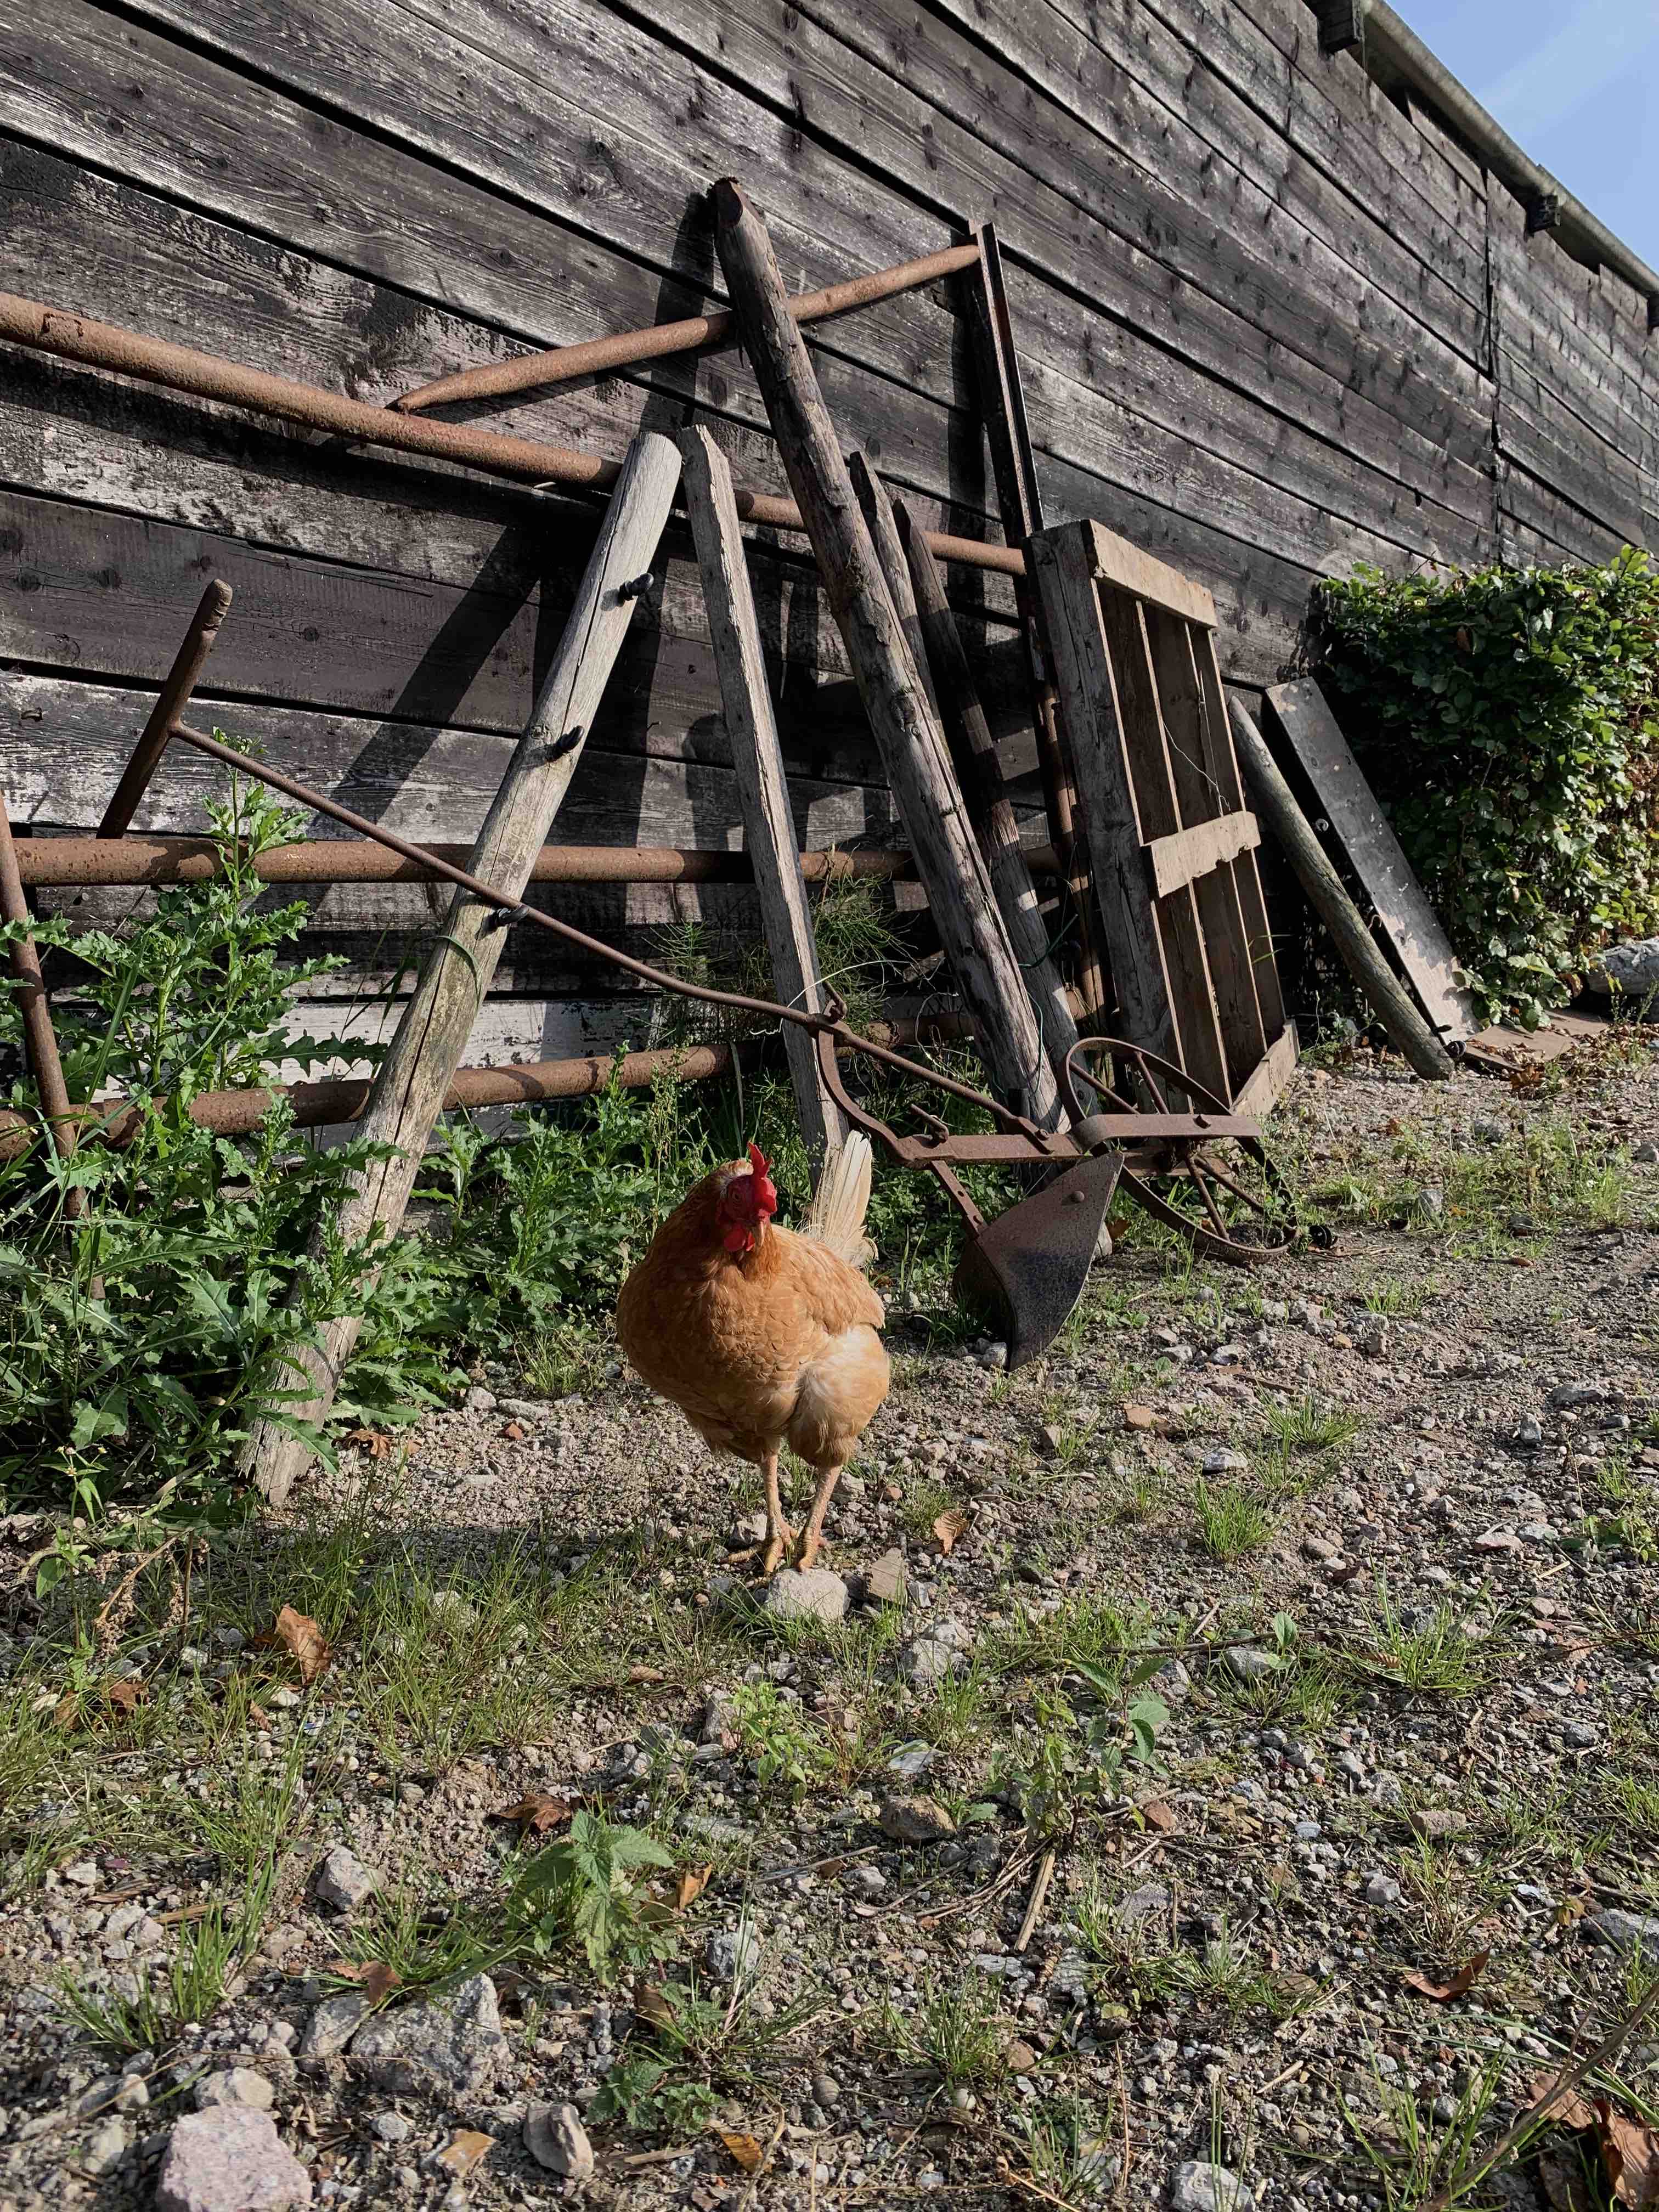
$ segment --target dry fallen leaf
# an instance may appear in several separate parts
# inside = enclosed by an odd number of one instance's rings
[[[1635,2212],[1650,2212],[1659,2204],[1659,2138],[1647,2121],[1632,2118],[1613,2109],[1604,2097],[1595,2101],[1603,2166],[1616,2203]]]
[[[660,1684],[665,1678],[661,1670],[643,1664],[636,1664],[629,1667],[627,1679],[630,1684]]]
[[[358,1427],[346,1432],[343,1441],[348,1444],[367,1450],[375,1458],[382,1458],[389,1455],[392,1449],[392,1439],[389,1435],[364,1427]]]
[[[524,1836],[544,1836],[570,1820],[574,1808],[568,1800],[545,1793],[531,1791],[514,1802],[491,1814],[489,1819],[518,1823]]]
[[[1150,1407],[1136,1403],[1127,1403],[1124,1408],[1125,1425],[1133,1430],[1148,1432],[1158,1431],[1162,1418]]]
[[[1143,1819],[1148,1826],[1162,1833],[1170,1834],[1176,1832],[1177,1826],[1176,1818],[1171,1808],[1163,1801],[1155,1799],[1142,1804],[1139,1808]]]
[[[524,1426],[517,1421],[509,1421],[503,1426],[502,1434],[504,1440],[514,1441],[523,1440],[527,1432]]]
[[[78,1729],[81,1718],[80,1702],[77,1693],[71,1690],[64,1693],[52,1708],[52,1721],[55,1727],[66,1732]]]
[[[469,2174],[479,2165],[495,2146],[495,2137],[476,2130],[463,2129],[458,2130],[451,2142],[437,2156],[437,2162],[459,2179]]]
[[[266,1645],[275,1644],[287,1650],[297,1663],[302,1681],[308,1686],[320,1679],[329,1667],[331,1657],[328,1644],[315,1620],[285,1604],[278,1613],[271,1631],[258,1641]]]
[[[401,1977],[396,1969],[381,1960],[352,1961],[337,1958],[327,1962],[324,1971],[329,1975],[359,1984],[370,2004],[379,2006],[393,1990],[401,1985]]]
[[[745,2173],[752,2174],[759,2170],[765,2154],[761,2144],[753,2136],[721,2130],[718,2131],[721,2141],[732,2158]]]
[[[248,1709],[247,1718],[249,1726],[258,1731],[268,1731],[271,1725],[269,1715],[258,1703],[251,1703]]]
[[[1482,1973],[1490,1956],[1489,1951],[1480,1951],[1460,1965],[1445,1983],[1436,1982],[1419,1973],[1409,1973],[1404,1977],[1405,1986],[1416,1990],[1436,2002],[1450,2002],[1466,1994]]]
[[[680,1874],[676,1900],[677,1909],[683,1912],[701,1895],[712,1877],[712,1863],[684,1870]]]
[[[146,1687],[143,1683],[129,1680],[114,1680],[105,1685],[106,1702],[112,1710],[121,1715],[130,1715],[145,1699]]]
[[[954,1508],[942,1512],[933,1523],[933,1533],[939,1541],[942,1554],[949,1555],[957,1541],[967,1530],[969,1525],[969,1516],[963,1509]]]
[[[673,2009],[662,1986],[647,1983],[641,1978],[635,1978],[633,1986],[634,2009],[638,2015],[653,2026],[660,2027],[670,2023],[674,2017]]]

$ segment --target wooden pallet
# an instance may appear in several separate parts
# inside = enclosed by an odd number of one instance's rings
[[[1296,1066],[1296,1031],[1285,1018],[1255,857],[1260,831],[1245,806],[1214,645],[1215,607],[1209,592],[1091,520],[1035,533],[1029,544],[1072,746],[1098,905],[1125,1036],[1173,1060],[1241,1112],[1266,1113]]]

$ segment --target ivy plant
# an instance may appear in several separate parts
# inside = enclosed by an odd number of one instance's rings
[[[1659,578],[1646,556],[1629,548],[1605,567],[1482,568],[1450,575],[1389,576],[1370,568],[1317,587],[1314,610],[1319,675],[1360,764],[1442,919],[1484,1016],[1533,1025],[1573,995],[1587,958],[1612,938],[1651,933],[1659,925],[1659,814],[1656,811],[1655,738],[1659,732]]]

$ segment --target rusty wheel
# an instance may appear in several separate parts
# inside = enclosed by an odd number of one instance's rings
[[[1201,1133],[1169,1143],[1167,1158],[1155,1171],[1122,1172],[1119,1188],[1158,1222],[1187,1237],[1203,1255],[1227,1264],[1252,1266],[1306,1235],[1328,1242],[1328,1235],[1301,1222],[1288,1192],[1260,1139],[1206,1139]],[[1101,1104],[1120,1111],[1230,1116],[1229,1104],[1174,1063],[1151,1051],[1118,1038],[1081,1039],[1066,1058],[1065,1086],[1074,1119],[1084,1118],[1074,1079],[1079,1077],[1100,1094]]]

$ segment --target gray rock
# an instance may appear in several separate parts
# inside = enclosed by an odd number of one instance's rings
[[[1659,938],[1622,941],[1604,949],[1589,966],[1585,977],[1590,992],[1604,997],[1645,1000],[1659,989]]]
[[[394,2094],[474,2095],[490,2084],[507,2055],[507,2042],[501,2028],[494,1984],[487,1976],[475,1974],[439,1999],[372,2018],[358,2033],[351,2045],[352,2063],[375,2086]]]
[[[1170,2198],[1172,2212],[1255,2212],[1255,2197],[1241,2179],[1229,2170],[1204,2161],[1189,2160],[1181,2163],[1172,2178]]]
[[[1243,1455],[1229,1449],[1217,1449],[1207,1453],[1203,1462],[1203,1472],[1206,1476],[1216,1476],[1248,1471],[1248,1461]]]
[[[379,1873],[364,1866],[346,1846],[336,1844],[326,1853],[313,1876],[313,1891],[321,1900],[345,1912],[355,1909],[381,1889],[384,1879]]]
[[[902,1552],[895,1547],[884,1553],[864,1576],[864,1586],[866,1601],[881,1604],[902,1602],[906,1595],[907,1578]]]
[[[112,2117],[94,2131],[82,2151],[81,2163],[82,2171],[94,2178],[102,2178],[112,2172],[125,2155],[127,2146],[125,2130],[120,2119]]]
[[[1191,1677],[1179,1658],[1171,1658],[1152,1676],[1152,1685],[1169,1703],[1180,1703],[1190,1694]]]
[[[988,1344],[977,1356],[980,1365],[988,1370],[999,1371],[1006,1369],[1009,1349],[1006,1342],[994,1341]]]
[[[957,1834],[957,1822],[947,1810],[926,1795],[896,1795],[884,1800],[878,1809],[878,1822],[884,1833],[896,1841],[917,1844],[930,1844],[947,1840]]]
[[[1625,1952],[1639,1948],[1649,1960],[1659,1958],[1659,1918],[1615,1909],[1607,1909],[1587,1917],[1583,1924],[1588,1930],[1599,1940]]]
[[[1364,1893],[1366,1903],[1378,1909],[1388,1909],[1400,1905],[1403,1893],[1400,1881],[1381,1869],[1370,1874],[1366,1882]]]
[[[305,2168],[285,2148],[270,2116],[245,2106],[221,2106],[186,2116],[178,2122],[169,2140],[156,2186],[155,2212],[290,2212],[313,2203],[312,2181]]]
[[[841,2086],[836,2077],[826,2072],[821,2071],[812,2078],[811,2093],[815,2102],[824,2108],[832,2106],[840,2100]]]
[[[1651,1139],[1642,1139],[1632,1144],[1630,1156],[1633,1163],[1642,1164],[1652,1164],[1659,1162],[1659,1144]]]
[[[367,1998],[360,1990],[347,1990],[325,1999],[311,2014],[299,2045],[298,2055],[302,2058],[328,2059],[343,2053],[370,2009]]]
[[[1133,1928],[1144,1920],[1168,1911],[1170,1900],[1169,1890],[1162,1884],[1148,1883],[1137,1887],[1119,1900],[1115,1909],[1115,1917],[1123,1928]]]
[[[1594,1747],[1599,1741],[1597,1733],[1594,1727],[1577,1720],[1568,1720],[1563,1723],[1562,1733],[1564,1742],[1567,1747],[1577,1750],[1586,1750]]]
[[[767,1522],[764,1511],[755,1511],[738,1518],[728,1532],[725,1540],[728,1549],[734,1552],[740,1551],[764,1543],[767,1536]]]
[[[1225,1663],[1235,1674],[1243,1680],[1257,1680],[1279,1671],[1277,1660],[1273,1656],[1253,1647],[1235,1645],[1229,1647],[1225,1654]]]
[[[475,1385],[466,1392],[464,1402],[465,1410],[472,1412],[488,1412],[495,1409],[498,1403],[495,1394],[483,1385]]]
[[[744,1988],[752,1984],[760,1972],[764,1948],[753,1926],[744,1921],[735,1928],[712,1931],[705,1945],[704,1961],[708,1973],[717,1983]]]
[[[413,2132],[410,2122],[403,2115],[394,2110],[387,2110],[374,2115],[369,2124],[371,2130],[378,2140],[386,2144],[393,2145],[407,2141]]]
[[[272,2084],[264,2075],[249,2069],[236,2067],[213,2072],[198,2083],[195,2094],[199,2110],[218,2106],[240,2106],[260,2111],[270,2111],[276,2101]]]
[[[433,1618],[456,1634],[465,1634],[476,1626],[477,1619],[477,1608],[462,1593],[451,1588],[443,1588],[434,1591],[429,1601],[429,1610]]]
[[[964,1662],[963,1654],[950,1642],[937,1634],[918,1638],[904,1647],[898,1659],[898,1670],[902,1679],[915,1686],[924,1688],[935,1686],[960,1670]]]
[[[576,2106],[571,2104],[536,2103],[531,2106],[523,2122],[522,2138],[525,2148],[539,2166],[577,2184],[589,2180],[594,2170],[594,2155]]]
[[[886,1763],[886,1771],[905,1780],[915,1781],[924,1772],[935,1756],[934,1747],[920,1741],[903,1744],[890,1755]]]
[[[828,1569],[811,1568],[803,1571],[783,1569],[773,1577],[764,1601],[764,1611],[782,1619],[813,1619],[830,1625],[842,1621],[848,1609],[849,1595],[847,1583]]]

